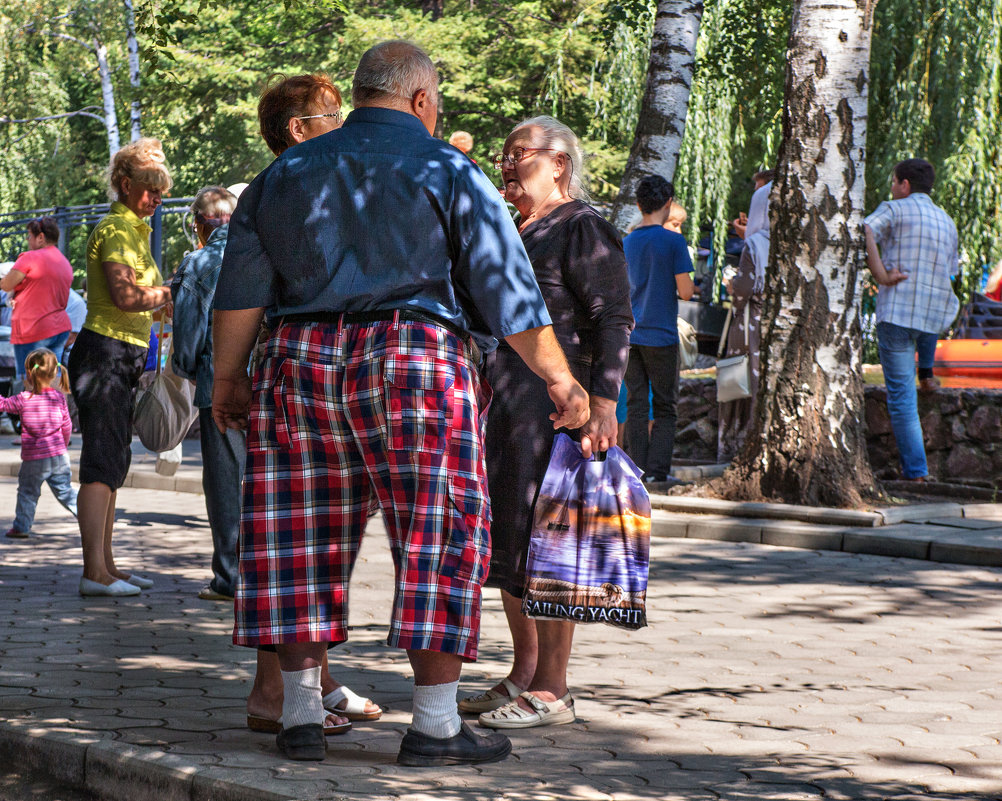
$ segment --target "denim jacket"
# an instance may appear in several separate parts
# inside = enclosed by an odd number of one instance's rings
[[[204,247],[189,254],[184,258],[171,283],[171,288],[174,305],[173,328],[173,342],[174,350],[172,366],[177,375],[196,381],[194,405],[199,408],[211,407],[213,380],[212,353],[212,306],[227,239],[228,226],[224,225],[213,232]]]

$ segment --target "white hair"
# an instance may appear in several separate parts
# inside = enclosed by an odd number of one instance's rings
[[[204,218],[225,221],[229,219],[235,209],[237,202],[237,197],[226,188],[221,186],[205,186],[198,191],[190,207],[191,212]]]
[[[511,133],[529,127],[535,127],[541,131],[542,141],[540,145],[564,153],[570,161],[570,181],[567,193],[573,198],[588,202],[590,198],[586,188],[586,176],[584,168],[584,155],[578,138],[568,126],[551,116],[543,115],[525,120],[517,125]]]
[[[420,89],[435,95],[438,85],[438,74],[433,62],[419,46],[404,40],[391,40],[377,44],[364,53],[355,72],[352,87],[353,105],[357,106],[371,100],[388,97],[412,98]]]

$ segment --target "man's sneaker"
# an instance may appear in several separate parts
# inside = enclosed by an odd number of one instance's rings
[[[461,726],[460,732],[450,738],[437,738],[409,729],[402,740],[397,762],[402,765],[415,767],[486,763],[500,761],[506,758],[511,751],[511,743],[507,736],[499,733],[493,733],[483,736],[475,734],[465,721]]]
[[[16,530],[13,527],[5,532],[5,536],[9,538],[22,539],[26,539],[30,537],[31,532],[24,532]]]

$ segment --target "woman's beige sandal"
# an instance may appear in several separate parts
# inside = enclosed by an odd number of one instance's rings
[[[342,685],[323,697],[322,701],[325,709],[339,716],[344,717],[351,721],[370,721],[379,719],[382,714],[382,709],[377,707],[376,711],[367,711],[367,707],[376,705],[371,700],[360,696],[346,686]],[[343,706],[337,706],[343,702]]]
[[[524,692],[506,677],[500,683],[507,693],[494,689],[490,689],[483,693],[461,699],[458,703],[459,712],[467,714],[479,714],[493,711],[508,704]]]
[[[515,700],[493,711],[481,714],[478,721],[480,726],[498,729],[528,728],[570,723],[575,721],[574,702],[569,692],[555,702],[545,702],[535,697],[529,692],[522,692],[519,696],[531,706],[533,711],[524,710]]]

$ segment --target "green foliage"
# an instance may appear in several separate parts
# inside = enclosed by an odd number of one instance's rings
[[[983,266],[1002,258],[1002,189],[997,178],[1002,170],[1002,107],[1000,99],[1000,70],[1002,66],[1002,2],[998,0],[956,0],[951,3],[909,0],[883,0],[878,9],[873,38],[870,106],[872,122],[868,139],[867,209],[888,197],[889,178],[895,162],[913,156],[929,159],[938,171],[932,195],[957,222],[963,264],[962,287],[965,296],[980,286]]]
[[[643,96],[657,0],[447,0],[439,20],[422,14],[420,0],[134,0],[143,74],[140,92],[144,133],[163,138],[175,179],[174,196],[190,195],[206,184],[248,180],[272,159],[256,130],[257,95],[269,74],[326,70],[348,98],[353,67],[364,50],[381,39],[407,37],[426,48],[442,75],[442,135],[461,128],[475,136],[473,155],[494,178],[488,162],[516,122],[538,113],[554,113],[581,136],[589,156],[592,192],[599,200],[615,198]],[[1002,52],[1002,0],[881,0],[877,7],[871,77],[867,210],[885,198],[890,167],[901,157],[924,154],[939,170],[935,197],[957,220],[965,261],[965,287],[976,284],[982,264],[1002,257],[1002,190],[997,180],[1002,162],[1000,91]],[[685,136],[675,179],[680,201],[689,209],[688,239],[698,240],[700,224],[712,223],[721,242],[729,220],[747,207],[753,171],[774,164],[779,140],[786,50],[791,10],[789,0],[706,0]],[[88,108],[100,115],[101,98],[94,57],[82,45],[45,34],[62,31],[86,38],[98,32],[107,43],[124,142],[132,90],[128,83],[123,4],[118,0],[21,0],[0,5],[0,117],[28,119]],[[108,144],[101,121],[85,115],[0,127],[0,210],[104,201],[103,175]],[[171,222],[169,261],[177,261],[186,243]]]

